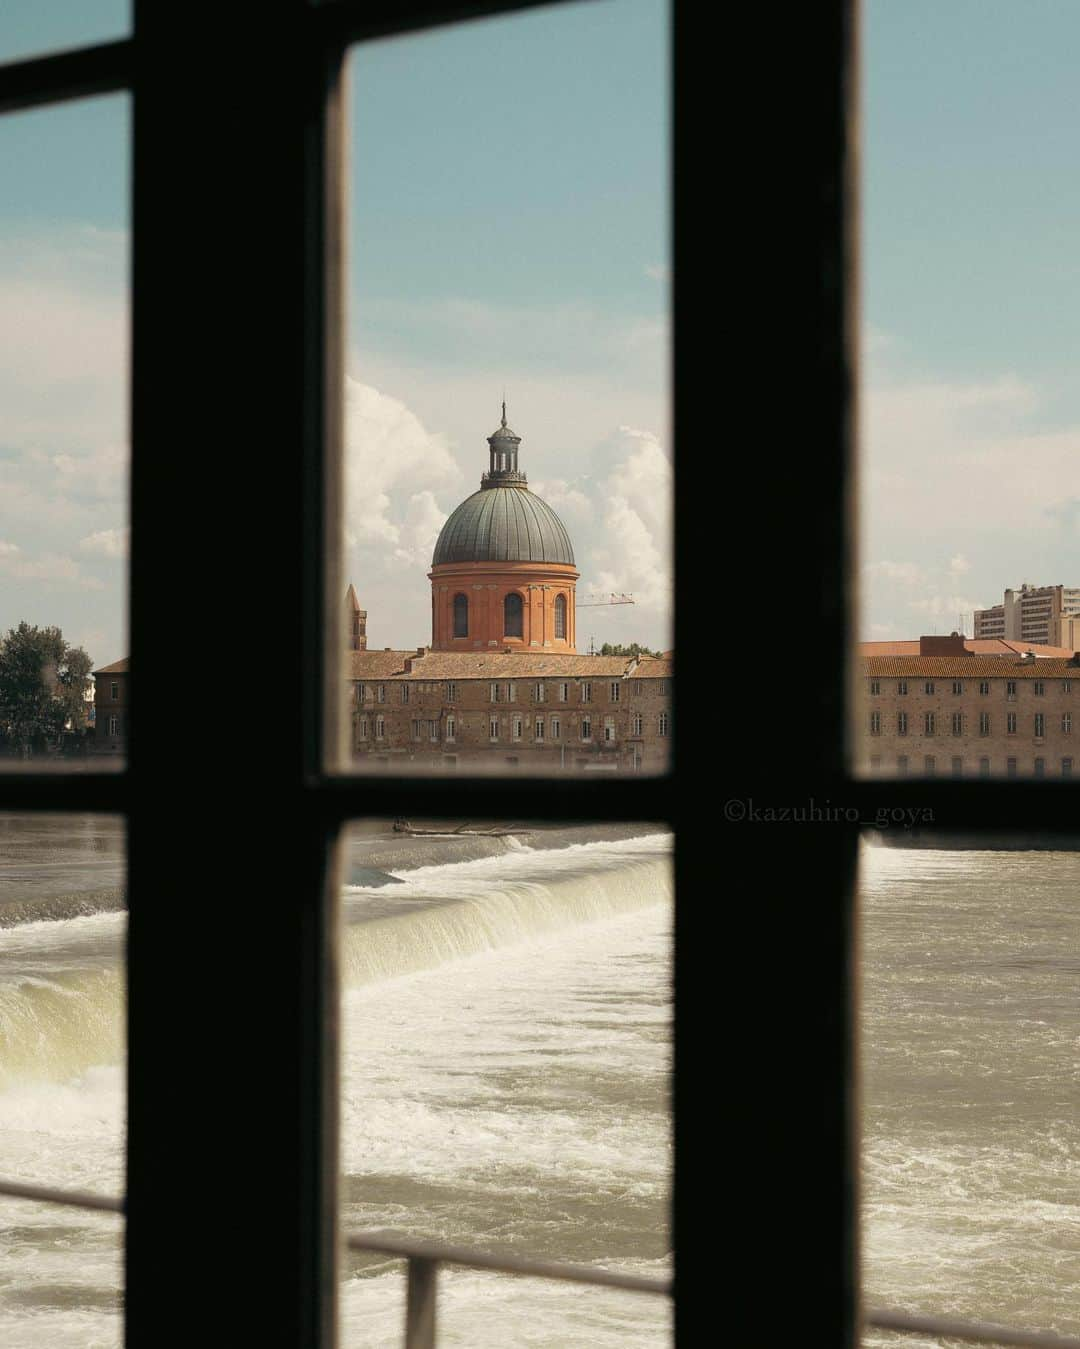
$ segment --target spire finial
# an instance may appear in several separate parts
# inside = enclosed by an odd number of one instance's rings
[[[505,391],[502,402],[502,413],[501,424],[504,429],[507,425],[506,414],[506,408]]]

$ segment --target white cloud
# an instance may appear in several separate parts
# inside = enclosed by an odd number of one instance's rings
[[[924,584],[927,578],[927,574],[924,569],[914,562],[896,562],[888,560],[882,560],[867,566],[866,571],[872,576],[878,576],[890,581],[909,587]]]
[[[967,574],[971,571],[971,562],[964,554],[958,553],[951,557],[949,563],[949,570],[951,575],[956,576]]]
[[[439,533],[448,516],[447,512],[440,508],[432,492],[426,489],[410,496],[401,524],[398,529],[398,542],[393,554],[397,560],[415,567],[426,569],[429,565]]]
[[[402,402],[352,378],[346,378],[345,425],[346,529],[359,549],[373,548],[375,560],[396,557],[399,547],[410,556],[420,516],[431,510],[422,503],[408,508],[414,496],[458,479],[460,474],[443,436],[428,432],[418,417]]]
[[[650,432],[623,426],[598,449],[597,460],[610,466],[606,474],[596,482],[592,492],[592,504],[599,527],[589,541],[594,576],[589,578],[600,592],[632,593],[654,624],[658,618],[666,627],[670,615],[672,579],[672,467],[657,437]]]
[[[54,588],[94,591],[103,590],[105,585],[97,578],[85,573],[77,561],[67,556],[47,553],[36,559],[16,561],[8,566],[8,574],[20,580],[46,584]]]
[[[951,622],[959,619],[964,619],[975,610],[986,606],[970,597],[953,594],[946,595],[935,593],[921,598],[907,601],[907,607],[929,617],[945,617]]]
[[[10,542],[0,541],[0,557],[11,556],[21,551],[18,545]]]
[[[112,559],[127,559],[129,550],[129,527],[100,530],[80,540],[80,550],[90,554],[95,554]]]

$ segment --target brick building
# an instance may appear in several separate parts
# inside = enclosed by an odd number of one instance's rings
[[[92,753],[112,755],[126,753],[129,707],[129,659],[125,658],[92,672],[95,680],[95,729]]]
[[[421,648],[414,651],[351,652],[354,747],[357,758],[381,765],[451,768],[456,767],[563,771],[658,772],[668,768],[671,725],[673,658],[608,657],[514,652],[476,654],[439,652]]]
[[[349,649],[354,755],[373,764],[505,769],[525,765],[532,771],[659,772],[669,767],[673,657],[583,656],[576,653],[576,567],[570,535],[551,507],[530,490],[518,462],[519,437],[507,425],[505,402],[500,425],[488,439],[490,461],[479,488],[450,514],[436,541],[431,567],[432,633],[430,646],[409,651]]]
[[[1033,655],[980,656],[970,652],[957,655],[894,655],[865,657],[862,662],[858,746],[859,770],[882,776],[925,775],[1027,777],[1071,777],[1076,770],[1080,740],[1080,655],[1041,658]]]
[[[366,650],[367,644],[366,630],[367,612],[360,608],[359,601],[354,586],[350,584],[347,590],[345,601],[345,623],[349,650]]]
[[[458,505],[443,526],[434,549],[430,578],[432,595],[432,650],[463,652],[497,649],[575,652],[577,572],[569,532],[551,507],[528,488],[526,475],[518,466],[519,437],[507,425],[504,401],[501,424],[488,440],[491,465],[482,475],[480,489]]]

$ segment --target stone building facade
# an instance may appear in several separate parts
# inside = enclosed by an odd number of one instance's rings
[[[1073,777],[1080,765],[1080,656],[1049,658],[1019,655],[985,657],[971,654],[955,656],[879,656],[862,660],[858,747],[859,770],[876,776],[1035,777]]]
[[[399,770],[463,769],[493,771],[655,773],[669,768],[672,727],[673,659],[506,653],[444,653],[421,648],[414,651],[352,652],[351,657],[353,748],[358,761]]]

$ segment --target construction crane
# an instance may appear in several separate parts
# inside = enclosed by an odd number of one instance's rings
[[[579,608],[608,606],[612,605],[635,604],[632,595],[611,593],[608,598],[579,601],[575,607]]]

